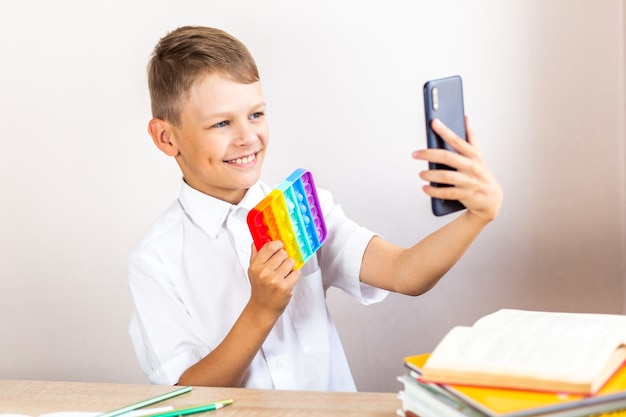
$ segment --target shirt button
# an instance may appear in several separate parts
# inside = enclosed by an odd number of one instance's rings
[[[283,360],[279,359],[276,359],[274,362],[275,367],[277,368],[281,368],[285,365],[284,364]]]
[[[250,253],[251,248],[250,247],[249,245],[244,244],[240,246],[240,250],[244,253]]]

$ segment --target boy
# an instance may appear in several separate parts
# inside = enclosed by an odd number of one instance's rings
[[[459,154],[438,150],[415,151],[412,157],[457,167],[457,172],[424,171],[421,179],[454,185],[448,188],[423,187],[428,196],[461,200],[468,209],[445,226],[408,249],[399,248],[348,219],[329,193],[318,189],[329,235],[321,249],[298,271],[278,241],[270,242],[256,251],[246,224],[246,215],[272,188],[259,180],[269,139],[263,96],[255,62],[244,45],[227,33],[207,27],[181,27],[159,40],[147,69],[153,116],[147,128],[157,148],[175,158],[183,174],[179,199],[157,219],[129,257],[129,284],[135,307],[130,332],[140,364],[152,383],[282,389],[355,391],[355,387],[339,338],[325,305],[325,289],[336,286],[366,304],[381,301],[389,290],[416,296],[430,289],[454,265],[482,229],[497,216],[501,203],[501,189],[485,164],[468,121],[468,143],[461,140],[439,122],[433,126]]]

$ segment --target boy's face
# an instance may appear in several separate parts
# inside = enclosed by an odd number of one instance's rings
[[[265,113],[266,104],[263,99],[260,82],[249,84],[242,84],[217,74],[211,74],[199,80],[191,87],[189,100],[182,105],[180,126],[171,128],[170,142],[179,150],[176,158],[187,184],[200,191],[233,204],[239,203],[248,189],[259,179],[269,136]]]

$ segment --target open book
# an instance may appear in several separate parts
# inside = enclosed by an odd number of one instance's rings
[[[426,381],[454,384],[587,394],[594,394],[613,375],[626,359],[626,316],[605,314],[543,312],[504,309],[481,318],[471,327],[460,326],[452,329],[437,346],[423,366],[422,379]]]

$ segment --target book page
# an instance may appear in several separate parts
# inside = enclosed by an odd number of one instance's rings
[[[0,417],[94,417],[103,413],[97,412],[87,412],[67,411],[62,412],[57,412],[47,413],[40,416],[30,416],[22,414],[4,413],[0,413]]]
[[[551,313],[514,310],[501,310],[477,321],[473,327],[457,327],[450,332],[437,347],[424,368],[451,368],[508,374],[525,375],[536,377],[577,381],[591,381],[600,373],[617,347],[626,341],[626,316],[570,313]]]
[[[0,417],[95,417],[105,413],[102,411],[97,412],[77,411],[60,411],[58,412],[52,412],[43,414],[36,416],[32,416],[16,413],[0,413]],[[164,412],[173,410],[173,406],[163,406],[159,407],[146,408],[125,412],[118,417],[141,417],[156,413]]]

